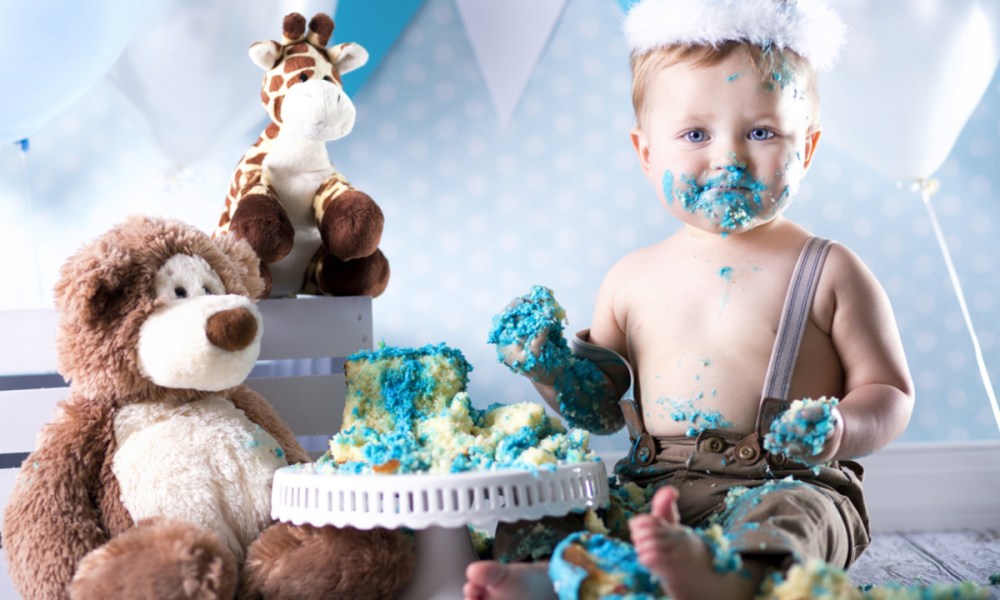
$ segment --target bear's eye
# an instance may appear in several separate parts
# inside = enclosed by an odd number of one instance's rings
[[[309,76],[305,73],[301,73],[299,76],[300,81],[304,82],[308,80],[309,78]]]
[[[178,298],[186,298],[187,296],[187,290],[183,287],[176,287],[174,290],[175,296]]]
[[[206,286],[203,286],[203,290],[206,296],[207,295],[212,295],[212,293],[210,289]]]

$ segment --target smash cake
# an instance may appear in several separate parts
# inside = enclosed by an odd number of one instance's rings
[[[342,428],[329,442],[329,450],[316,461],[315,468],[321,472],[370,473],[430,473],[439,474],[507,468],[552,469],[561,464],[596,460],[596,456],[589,448],[589,433],[580,429],[566,429],[558,419],[548,415],[541,404],[530,402],[493,405],[484,410],[474,408],[466,390],[471,366],[458,349],[439,344],[413,348],[383,346],[377,349],[361,351],[348,357],[345,365],[347,391]]]

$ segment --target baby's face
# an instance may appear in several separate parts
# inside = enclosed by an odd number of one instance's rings
[[[662,204],[680,221],[706,231],[726,235],[750,230],[774,219],[792,200],[812,156],[820,132],[808,133],[809,103],[791,71],[778,65],[774,74],[762,81],[749,60],[736,52],[718,65],[696,68],[685,62],[664,69],[651,81],[641,127],[633,131],[633,140],[644,171],[657,189]]]

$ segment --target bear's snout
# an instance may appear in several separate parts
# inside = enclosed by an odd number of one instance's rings
[[[245,349],[253,342],[256,336],[258,326],[256,318],[247,308],[239,307],[217,312],[208,318],[206,325],[206,334],[209,341],[215,346],[231,352]]]

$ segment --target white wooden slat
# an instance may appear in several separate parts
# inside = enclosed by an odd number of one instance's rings
[[[263,300],[259,305],[263,318],[264,336],[262,340],[260,360],[272,360],[323,357],[343,357],[362,349],[372,347],[371,297],[297,297],[299,298]]]
[[[0,391],[0,454],[29,452],[35,449],[36,436],[43,426],[54,418],[56,404],[69,396],[69,388],[46,388],[42,389]]]
[[[286,377],[248,380],[247,384],[263,396],[275,409],[279,415],[298,436],[330,436],[338,430],[342,421],[345,393],[345,382],[342,374],[307,377]]]
[[[49,308],[0,311],[0,334],[5,342],[0,343],[0,376],[45,373],[55,373],[56,358],[55,339],[57,317],[54,309]]]
[[[360,349],[372,347],[372,318],[370,297],[301,297],[284,299],[270,299],[259,302],[264,321],[261,360],[271,360],[333,356],[345,356]],[[55,372],[56,359],[55,340],[57,313],[51,308],[0,311],[0,331],[7,343],[0,344],[0,376]]]
[[[9,576],[9,571],[5,557],[5,552],[0,548],[0,600],[19,600],[20,597],[14,589]]]
[[[937,531],[955,529],[1000,528],[1000,446],[1000,442],[977,442],[955,443],[931,442],[927,443],[895,443],[860,461],[865,469],[864,483],[865,497],[873,531]],[[928,485],[928,473],[933,474],[933,485]]]
[[[344,376],[340,374],[305,377],[284,377],[248,380],[248,385],[263,395],[297,435],[330,435],[339,429],[344,404],[345,388]],[[69,388],[48,388],[48,389],[0,391],[0,450],[0,454],[29,452],[35,449],[36,437],[42,426],[53,419],[57,402],[69,396]]]

